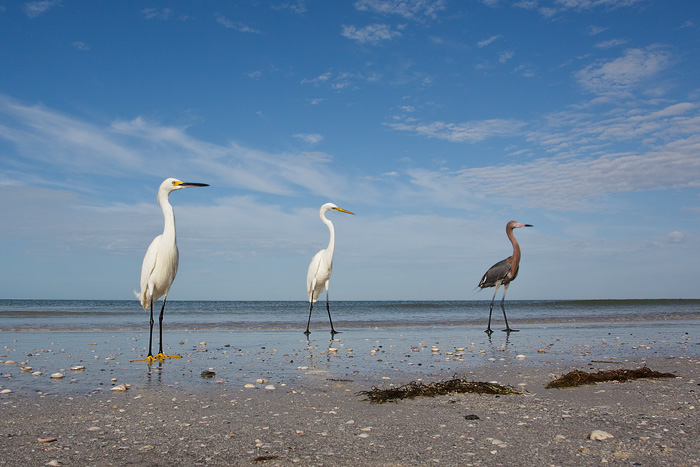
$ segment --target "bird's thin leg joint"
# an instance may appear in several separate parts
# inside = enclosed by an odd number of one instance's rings
[[[506,326],[507,327],[503,331],[508,333],[513,332],[518,332],[518,330],[510,328],[507,321],[506,313],[504,304],[506,292],[507,292],[507,285],[504,289],[504,291],[503,296],[501,302],[501,306],[503,313]]]
[[[303,333],[306,334],[308,336],[310,333],[309,327],[310,325],[310,320],[312,312],[313,306],[313,296],[312,299],[310,302],[309,316],[308,318],[306,331]]]
[[[335,330],[332,321],[329,305],[328,290],[327,291],[327,295],[326,306],[328,314],[331,327],[331,335],[334,335],[340,332],[336,331]]]
[[[168,358],[182,358],[179,356],[174,356],[176,355],[171,356],[165,355],[163,351],[163,327],[162,322],[163,324],[164,310],[166,301],[166,297],[164,297],[159,317],[159,330],[160,336],[159,334],[160,339],[159,352],[156,359],[161,360]]]

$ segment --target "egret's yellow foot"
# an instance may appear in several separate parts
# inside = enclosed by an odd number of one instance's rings
[[[159,358],[155,357],[154,357],[151,355],[150,355],[144,359],[131,360],[130,362],[143,361],[147,362],[150,364],[154,362],[159,360]]]
[[[175,355],[169,356],[164,354],[164,353],[161,352],[157,354],[156,359],[160,361],[170,358],[181,358],[181,356]]]

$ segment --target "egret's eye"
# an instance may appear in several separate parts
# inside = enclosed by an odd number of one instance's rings
[[[182,182],[175,180],[176,181],[172,181],[173,186],[179,186]]]

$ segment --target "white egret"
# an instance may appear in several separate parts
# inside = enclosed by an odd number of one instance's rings
[[[325,203],[320,210],[320,217],[323,223],[327,225],[330,232],[330,239],[327,248],[321,250],[314,255],[309,266],[307,276],[307,290],[310,303],[309,317],[307,323],[305,334],[310,334],[309,327],[313,305],[317,300],[325,287],[327,296],[326,305],[327,310],[331,327],[331,333],[336,335],[333,325],[329,305],[328,291],[329,285],[329,280],[332,270],[332,265],[335,243],[335,233],[333,223],[325,217],[326,211],[333,210],[354,215],[352,212],[342,209],[332,203]]]
[[[165,304],[168,293],[177,273],[179,258],[179,254],[177,246],[175,221],[173,208],[169,201],[169,194],[173,191],[190,187],[210,186],[208,184],[183,182],[174,178],[167,178],[159,187],[157,199],[162,209],[164,217],[164,228],[163,233],[155,238],[148,248],[143,261],[141,274],[140,291],[135,293],[145,311],[150,310],[150,331],[148,356],[144,361],[151,362],[168,358],[179,358],[179,356],[168,356],[163,353],[163,341],[162,326]],[[154,321],[153,312],[154,303],[161,297],[163,297],[159,320],[160,336],[159,353],[154,358],[151,350]]]
[[[521,251],[518,243],[513,234],[513,228],[529,227],[533,226],[529,224],[525,224],[514,221],[508,221],[506,228],[506,233],[513,246],[513,255],[493,265],[484,275],[479,283],[478,288],[496,287],[490,305],[489,319],[486,333],[490,335],[492,332],[490,325],[492,312],[495,298],[499,287],[503,284],[504,290],[501,305],[504,317],[506,327],[503,331],[509,333],[518,331],[509,327],[507,320],[504,304],[505,296],[510,283],[517,277],[519,269],[519,264],[521,257]]]

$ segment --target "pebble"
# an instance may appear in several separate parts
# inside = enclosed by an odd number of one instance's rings
[[[4,389],[0,391],[0,394],[8,394],[12,393],[12,390],[8,389]]]
[[[521,354],[520,354],[516,356],[516,359],[518,359],[522,360],[526,358],[526,356]]]
[[[59,461],[55,459],[53,459],[45,464],[46,466],[50,466],[53,467],[62,465],[63,464]]]
[[[32,371],[32,367],[28,366],[22,366],[21,369],[22,372],[28,372]]]
[[[71,370],[76,371],[85,370],[86,367],[81,365],[77,365],[70,368]]]
[[[51,443],[57,441],[57,439],[52,437],[46,437],[44,438],[38,438],[38,440],[37,441],[42,444]]]
[[[32,373],[31,372],[32,376],[39,376],[43,374],[41,371],[36,371]]]
[[[111,391],[118,392],[123,392],[128,390],[129,388],[130,387],[126,384],[122,383],[123,384],[120,384],[111,388]]]
[[[267,390],[274,390],[276,389],[274,385],[270,384],[271,385],[266,385],[265,388]]]
[[[244,385],[244,388],[249,388],[247,389],[256,388],[256,386],[254,384],[248,383]]]
[[[613,435],[607,432],[600,430],[595,430],[589,434],[589,439],[594,440],[606,440],[614,437]]]
[[[258,384],[264,384],[269,382],[269,380],[261,378],[254,381]]]
[[[16,362],[12,360],[6,360],[4,363],[7,365],[12,365],[16,364]]]
[[[59,372],[55,372],[57,373],[53,373],[50,377],[53,379],[60,379],[64,377],[64,374]]]

